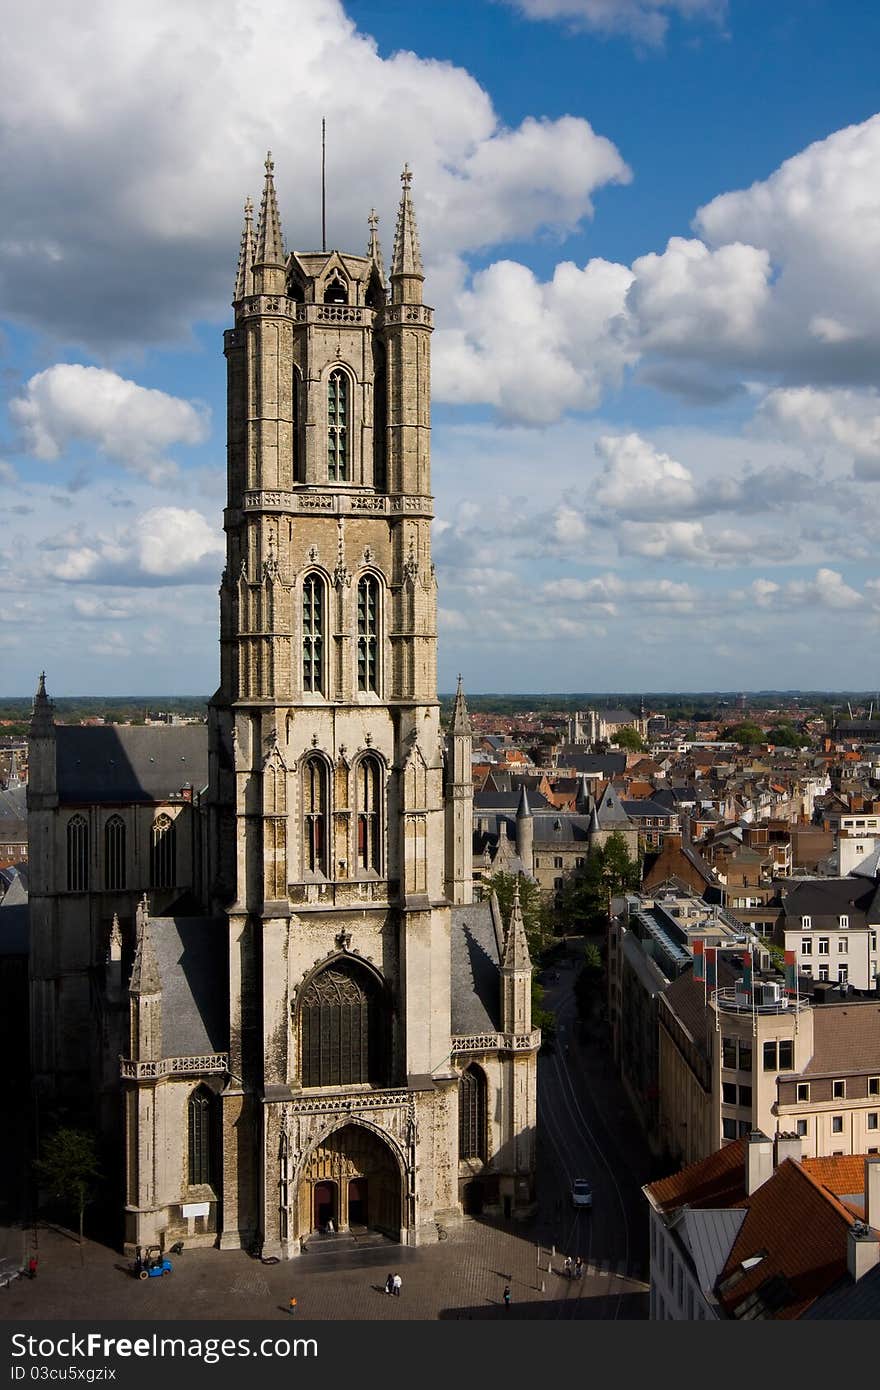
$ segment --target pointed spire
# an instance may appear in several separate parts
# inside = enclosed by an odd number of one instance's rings
[[[117,962],[121,961],[122,951],[122,940],[121,927],[118,914],[114,911],[109,936],[107,962]]]
[[[424,279],[417,227],[410,189],[412,174],[406,165],[400,177],[403,187],[399,208],[392,256],[391,273],[391,282],[400,277],[406,277],[420,281]],[[415,287],[409,287],[411,293],[415,293]]]
[[[254,264],[259,265],[286,266],[280,217],[277,204],[274,183],[274,164],[269,150],[265,163],[265,179],[259,219],[256,236],[255,259]]]
[[[575,803],[576,813],[584,815],[589,813],[593,802],[588,780],[585,774],[581,774]]]
[[[245,201],[244,220],[235,286],[233,304],[253,293],[253,282],[252,269],[255,253],[255,241],[253,229],[253,203],[249,196]]]
[[[519,888],[519,877],[517,877],[511,914],[504,946],[501,968],[505,971],[531,971],[531,962],[520,901]]]
[[[143,995],[161,994],[161,984],[157,960],[149,928],[149,902],[145,893],[136,909],[136,951],[129,988],[130,994]]]
[[[385,285],[385,271],[382,253],[378,235],[378,228],[379,218],[375,209],[371,209],[368,221],[370,232],[367,254],[376,267],[382,284]]]
[[[462,677],[459,673],[452,718],[452,733],[470,735],[472,731],[468,709],[463,689]]]
[[[54,704],[48,699],[45,681],[45,671],[40,674],[37,691],[34,698],[29,731],[29,738],[50,737],[54,735]]]
[[[521,787],[516,816],[518,820],[524,818],[533,816],[527,793],[525,782]]]

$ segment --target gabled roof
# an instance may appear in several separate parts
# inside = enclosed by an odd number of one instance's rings
[[[451,1030],[454,1035],[496,1033],[500,1026],[500,1005],[499,976],[500,963],[499,940],[500,924],[495,923],[491,899],[472,904],[453,906],[451,910]]]
[[[181,725],[177,726],[57,726],[56,731],[58,796],[61,804],[120,803],[165,801],[189,783],[197,793],[206,786],[208,777],[208,733],[206,725]]]

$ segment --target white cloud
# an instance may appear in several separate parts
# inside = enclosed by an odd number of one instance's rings
[[[774,389],[769,392],[760,405],[757,414],[758,427],[821,450],[830,446],[853,458],[857,476],[869,478],[880,477],[880,395],[875,391],[825,390],[808,387]]]
[[[456,326],[436,332],[434,345],[433,390],[436,399],[458,403],[487,403],[496,407],[501,419],[538,426],[554,422],[567,410],[596,408],[606,384],[618,382],[626,364],[636,359],[626,328],[626,293],[633,277],[627,268],[596,258],[582,269],[568,261],[557,265],[551,281],[542,283],[525,265],[501,260],[474,276],[471,288],[458,295],[454,307]]]
[[[623,522],[620,528],[619,543],[621,553],[655,560],[678,559],[707,566],[746,562],[752,556],[758,556],[767,551],[769,543],[767,538],[728,528],[713,528],[698,520],[670,520],[662,522]]]
[[[657,450],[637,433],[616,436],[606,435],[597,440],[596,451],[605,464],[595,489],[595,500],[601,506],[625,516],[679,515],[693,506],[698,496],[693,477],[688,469],[668,455]]]
[[[785,586],[785,595],[792,601],[837,610],[848,609],[861,606],[865,600],[862,595],[845,583],[840,573],[825,567],[819,569],[813,581],[792,581]]]
[[[86,13],[44,0],[8,11],[0,57],[0,122],[16,136],[6,144],[0,179],[5,224],[0,239],[0,298],[9,314],[69,341],[113,347],[186,337],[194,320],[226,317],[232,289],[244,196],[259,196],[264,150],[274,151],[282,222],[288,247],[314,247],[320,222],[319,142],[322,116],[327,118],[328,231],[332,245],[357,248],[366,242],[369,207],[379,208],[387,258],[399,194],[398,172],[407,161],[416,173],[414,192],[424,251],[429,261],[548,228],[572,229],[590,215],[595,189],[630,176],[618,151],[582,118],[526,119],[512,130],[499,121],[486,90],[462,68],[401,50],[383,59],[374,40],[360,32],[337,0],[231,0],[207,13],[201,0],[156,0],[148,6],[121,7],[113,0],[95,0]],[[120,158],[120,150],[136,150],[137,158]]]
[[[507,0],[530,20],[566,20],[570,26],[609,35],[628,35],[643,43],[656,46],[662,43],[668,28],[670,14],[686,19],[705,18],[719,23],[727,11],[726,0]]]
[[[55,365],[29,378],[23,393],[9,403],[10,416],[21,431],[27,448],[36,458],[54,462],[74,443],[91,444],[103,455],[156,483],[168,481],[178,471],[166,456],[166,449],[175,444],[201,444],[208,436],[210,415],[205,407],[141,386],[106,369],[65,363]]]
[[[662,255],[650,253],[633,261],[634,280],[629,293],[628,306],[638,325],[640,345],[643,351],[655,350],[716,355],[759,346],[761,318],[769,299],[770,257],[766,250],[737,242],[711,250],[699,240],[672,237]]]
[[[136,586],[143,585],[194,583],[218,577],[225,546],[221,533],[196,510],[166,506],[146,510],[133,524],[82,543],[81,534],[45,544],[44,548],[57,557],[50,561],[48,568],[51,577],[64,582]]]

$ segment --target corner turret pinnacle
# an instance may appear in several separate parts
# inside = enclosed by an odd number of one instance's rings
[[[253,204],[249,196],[245,203],[244,222],[234,292],[233,304],[253,293],[253,279],[252,270],[255,254],[255,241],[253,229]]]
[[[390,273],[394,302],[421,302],[421,283],[424,279],[417,227],[410,189],[412,173],[406,165],[401,175],[403,189],[399,206]]]
[[[521,906],[519,892],[519,878],[517,878],[512,909],[504,946],[501,968],[504,972],[521,971],[531,971],[531,963]]]
[[[452,734],[465,734],[470,735],[472,731],[467,705],[463,689],[462,678],[459,673],[457,688],[452,717]]]
[[[378,225],[379,219],[375,209],[371,209],[368,221],[370,232],[367,255],[376,267],[382,284],[385,285],[385,271],[381,247],[378,236]]]
[[[274,166],[270,150],[265,161],[266,172],[259,219],[257,229],[254,262],[254,292],[258,294],[281,294],[285,293],[286,263],[280,217],[277,204],[273,176]]]
[[[156,995],[161,993],[161,984],[157,960],[149,928],[149,903],[145,893],[136,909],[136,948],[129,989],[131,995]]]
[[[525,783],[523,783],[520,791],[520,795],[517,808],[516,817],[518,820],[526,817],[531,817],[532,813]]]
[[[41,672],[33,704],[31,719],[29,727],[29,739],[42,738],[54,736],[55,729],[54,722],[54,705],[47,696],[45,681],[45,672]]]

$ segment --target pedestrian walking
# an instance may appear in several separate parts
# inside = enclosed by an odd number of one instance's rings
[[[297,1309],[297,1299],[294,1295],[289,1299],[288,1310],[289,1314],[292,1315],[296,1313]]]
[[[402,1279],[399,1273],[395,1273],[392,1282],[393,1295],[400,1298],[402,1286]]]
[[[574,1271],[574,1277],[577,1279],[581,1279],[583,1272],[583,1262],[580,1256],[578,1255],[575,1262]]]
[[[509,1308],[511,1304],[511,1290],[509,1285],[505,1285],[503,1292],[503,1302],[505,1307]]]
[[[393,1273],[389,1273],[385,1282],[384,1291],[387,1295],[391,1295],[393,1291],[394,1279]]]
[[[36,1278],[38,1261],[36,1255],[31,1255],[28,1261],[27,1268],[27,1277],[32,1280]]]
[[[564,1276],[570,1279],[572,1276],[572,1261],[570,1256],[566,1256],[563,1263],[563,1269],[562,1271]]]

